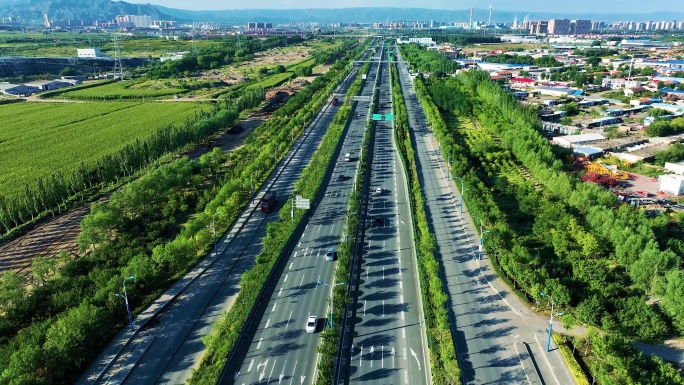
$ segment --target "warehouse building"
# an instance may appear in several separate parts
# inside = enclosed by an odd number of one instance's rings
[[[684,175],[678,175],[673,174],[669,175],[663,175],[659,177],[660,183],[660,191],[664,192],[664,193],[676,196],[683,195],[684,193]]]
[[[606,139],[603,135],[596,133],[585,133],[587,134],[573,135],[554,137],[552,140],[553,144],[568,148],[575,148],[582,147],[599,142]]]

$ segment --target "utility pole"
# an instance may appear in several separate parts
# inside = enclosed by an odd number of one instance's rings
[[[114,77],[116,78],[118,73],[118,75],[119,79],[124,80],[123,69],[121,54],[119,42],[118,37],[117,35],[114,35],[113,40],[114,40],[115,56],[115,60]]]

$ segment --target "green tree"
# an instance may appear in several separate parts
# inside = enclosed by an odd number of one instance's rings
[[[120,216],[117,214],[115,206],[111,204],[92,203],[91,208],[91,212],[81,221],[80,228],[81,230],[78,236],[77,241],[81,250],[83,250],[109,240],[112,238],[120,220]]]
[[[48,330],[45,337],[44,348],[53,364],[49,366],[55,370],[67,371],[75,369],[71,365],[78,367],[88,362],[97,351],[97,347],[110,315],[97,307],[85,301],[79,307],[74,308],[59,316],[57,320]]]
[[[656,286],[658,279],[671,269],[679,265],[679,258],[671,250],[660,251],[656,242],[652,240],[641,253],[638,260],[630,267],[630,276],[635,284],[647,292],[651,292]]]
[[[0,277],[0,308],[7,310],[10,306],[14,306],[24,299],[26,294],[25,281],[24,277],[10,270],[5,270]]]
[[[662,301],[663,307],[672,318],[674,325],[680,333],[684,333],[684,301],[682,300],[684,297],[684,270],[675,270],[677,269],[669,271],[666,275],[667,285]]]
[[[44,285],[50,273],[54,273],[56,262],[54,258],[44,256],[40,256],[33,259],[31,267],[32,274],[35,281],[40,283],[40,285]]]

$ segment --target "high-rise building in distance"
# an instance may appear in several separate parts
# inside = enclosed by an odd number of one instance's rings
[[[571,24],[569,19],[552,19],[548,21],[548,33],[551,35],[570,35],[570,28]]]

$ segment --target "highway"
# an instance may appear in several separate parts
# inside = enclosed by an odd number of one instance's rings
[[[219,256],[200,276],[193,280],[167,308],[146,325],[124,349],[119,357],[100,378],[99,383],[156,384],[170,384],[185,383],[204,351],[204,345],[200,339],[211,331],[211,325],[231,306],[239,291],[240,276],[253,266],[255,258],[262,250],[261,240],[266,232],[267,224],[279,219],[278,209],[291,193],[293,185],[303,169],[308,165],[314,152],[318,148],[329,125],[339,108],[328,104],[316,119],[298,139],[288,154],[256,194],[255,205],[250,204],[244,209],[232,230],[234,236],[218,240]],[[79,380],[79,384],[91,384],[113,354],[117,346],[124,346],[126,335],[122,331]],[[258,199],[268,189],[277,190],[279,203],[275,210],[269,213],[261,212],[256,206]],[[343,95],[356,76],[349,76],[338,91]],[[335,235],[340,235],[337,228]]]
[[[274,289],[260,305],[254,322],[247,330],[243,343],[236,347],[236,353],[228,364],[225,377],[221,379],[221,384],[266,384],[272,382],[301,385],[314,383],[316,379],[316,368],[320,355],[315,351],[321,340],[319,334],[328,324],[329,298],[336,261],[325,261],[327,247],[336,247],[343,241],[349,196],[357,171],[369,102],[355,102],[351,114],[352,118],[343,141],[332,175],[328,175],[322,186],[324,196],[316,207],[310,207],[313,211],[302,235],[281,271],[276,275],[277,281]],[[316,333],[306,333],[305,325],[309,315],[319,317]],[[370,96],[373,89],[373,82],[366,80],[359,95]],[[344,161],[344,153],[351,153],[351,161]]]
[[[363,249],[358,290],[354,294],[353,334],[349,373],[346,383],[358,384],[430,384],[430,375],[427,348],[416,257],[411,225],[412,221],[408,199],[407,183],[398,151],[394,143],[394,133],[392,121],[376,121],[369,199],[366,204],[368,220],[364,222]],[[383,63],[381,67],[379,91],[380,95],[376,113],[386,115],[393,112],[390,84],[390,63]],[[383,188],[381,193],[376,192],[376,188]]]
[[[479,244],[479,236],[465,206],[462,215],[458,206],[460,197],[452,175],[448,174],[437,144],[434,140],[416,96],[405,65],[400,64],[400,78],[409,116],[409,124],[413,136],[422,188],[425,195],[428,217],[438,245],[436,255],[443,268],[443,277],[449,297],[451,323],[464,384],[554,384],[573,384],[574,380],[562,378],[563,364],[558,364],[558,351],[546,354],[540,344],[545,344],[547,323],[529,313],[525,307],[499,280],[489,267],[486,252],[480,262],[476,257]]]

